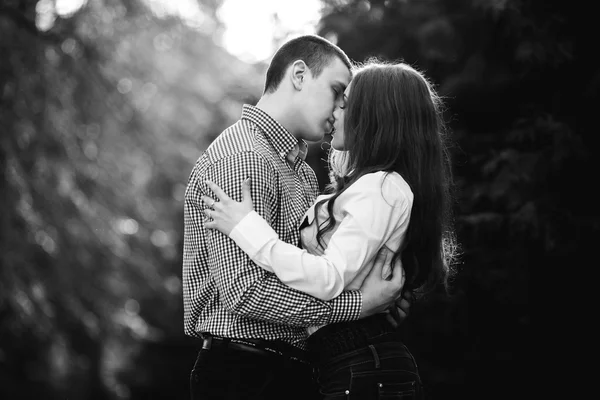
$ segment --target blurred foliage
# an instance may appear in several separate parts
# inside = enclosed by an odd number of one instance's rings
[[[205,14],[204,30],[192,29],[176,17],[158,17],[139,1],[92,0],[71,17],[57,17],[53,2],[20,1],[4,2],[0,9],[0,82],[2,135],[0,153],[2,191],[0,309],[0,398],[55,398],[96,399],[136,397],[138,391],[159,394],[161,385],[175,398],[187,389],[187,376],[195,355],[183,345],[181,270],[183,193],[189,172],[199,153],[225,126],[238,117],[241,103],[254,100],[262,85],[256,68],[240,62],[215,44],[213,34],[221,29],[215,17],[216,3],[207,1],[199,5]],[[145,360],[136,359],[147,346],[163,352],[163,359]],[[187,355],[187,361],[169,359],[170,353]]]
[[[463,253],[451,298],[438,297],[414,306],[408,323],[403,326],[407,342],[417,358],[430,398],[465,398],[482,399],[529,398],[525,391],[520,398],[514,390],[520,382],[527,386],[531,357],[530,272],[539,271],[536,279],[542,284],[544,275],[583,263],[599,233],[600,222],[596,208],[597,200],[579,178],[592,168],[590,149],[595,135],[585,130],[581,116],[597,102],[599,70],[594,67],[575,67],[575,46],[574,5],[514,0],[390,0],[354,1],[324,0],[325,10],[318,33],[333,40],[358,62],[371,57],[405,61],[424,71],[433,81],[448,106],[447,118],[454,140],[452,151],[455,169],[456,226]]]
[[[182,203],[186,179],[197,156],[225,126],[238,119],[242,102],[254,103],[260,94],[266,65],[245,65],[218,45],[223,28],[216,15],[221,0],[198,0],[200,22],[168,14],[151,0],[81,0],[81,8],[60,11],[53,0],[4,0],[0,6],[0,175],[2,213],[0,219],[0,399],[113,399],[188,398],[188,375],[195,357],[195,343],[183,335],[181,287]],[[449,123],[455,139],[456,221],[463,254],[452,298],[435,297],[415,307],[403,328],[432,398],[501,398],[514,389],[505,382],[524,381],[530,360],[530,270],[548,274],[552,267],[581,264],[598,233],[597,201],[576,178],[591,167],[590,149],[596,136],[588,133],[576,115],[587,114],[590,120],[600,78],[592,62],[575,69],[575,34],[568,2],[561,11],[541,2],[508,0],[325,0],[319,33],[335,41],[357,62],[372,56],[404,60],[427,72],[447,101]],[[326,184],[325,142],[310,145],[309,159],[322,185]]]

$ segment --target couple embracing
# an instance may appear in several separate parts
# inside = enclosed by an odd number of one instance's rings
[[[422,399],[422,386],[416,362],[399,335],[398,326],[409,313],[411,301],[448,282],[455,246],[450,217],[450,165],[445,146],[441,102],[426,76],[408,64],[375,61],[354,65],[339,47],[321,37],[308,35],[289,40],[276,52],[268,68],[263,95],[255,106],[244,104],[240,119],[221,133],[196,162],[186,187],[184,212],[185,224],[183,273],[184,333],[198,338],[201,346],[190,377],[192,399]],[[321,141],[326,133],[332,134],[329,162],[331,183],[321,195],[314,172],[306,162],[307,142]]]

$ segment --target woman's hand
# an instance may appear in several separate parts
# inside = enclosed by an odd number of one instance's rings
[[[201,196],[202,201],[209,207],[203,211],[208,219],[205,223],[205,227],[209,229],[215,229],[229,236],[234,227],[248,214],[253,211],[253,207],[250,190],[249,183],[250,178],[247,178],[242,184],[242,201],[238,202],[232,199],[218,186],[214,183],[207,180],[206,183],[212,191],[216,195],[217,199],[213,199],[207,196]]]

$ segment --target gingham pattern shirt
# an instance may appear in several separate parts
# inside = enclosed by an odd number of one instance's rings
[[[284,285],[274,274],[259,267],[227,236],[215,230],[205,230],[203,210],[207,207],[201,200],[202,194],[216,198],[204,182],[207,178],[219,186],[236,201],[241,201],[241,187],[243,180],[249,177],[254,208],[274,229],[282,240],[295,245],[299,244],[299,221],[318,194],[318,185],[314,172],[304,160],[305,153],[299,150],[299,141],[264,111],[249,105],[244,105],[241,119],[221,133],[197,161],[190,175],[185,195],[184,218],[183,297],[184,305],[184,331],[187,336],[200,336],[205,332],[224,337],[253,339],[283,340],[302,349],[306,349],[307,327],[358,319],[362,304],[361,291],[346,291],[332,301],[325,302]]]

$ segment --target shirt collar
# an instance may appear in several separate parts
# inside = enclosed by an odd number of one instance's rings
[[[245,103],[242,108],[242,119],[246,119],[256,124],[265,134],[267,138],[282,158],[292,162],[299,158],[303,160],[306,158],[308,145],[304,140],[299,140],[292,135],[288,130],[264,111],[254,106]]]

